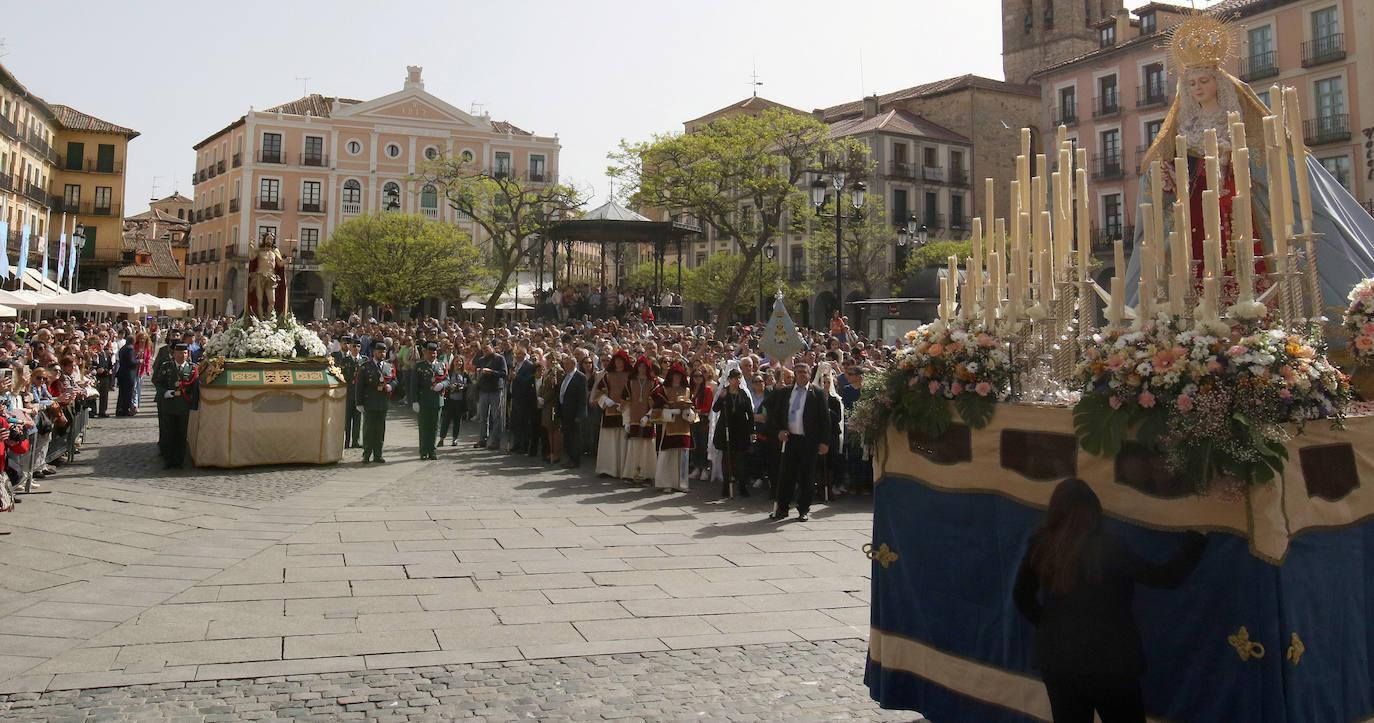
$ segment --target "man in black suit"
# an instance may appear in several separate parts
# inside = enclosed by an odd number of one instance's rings
[[[569,458],[568,468],[578,468],[581,460],[581,444],[578,434],[580,425],[584,424],[588,411],[588,390],[587,379],[578,368],[572,355],[564,355],[559,362],[564,372],[564,377],[559,386],[559,405],[557,411],[564,442],[565,450]]]
[[[831,426],[828,400],[821,390],[810,386],[810,367],[804,363],[798,363],[793,367],[794,383],[791,387],[781,387],[774,397],[773,408],[768,415],[768,423],[782,448],[779,468],[777,494],[774,511],[770,518],[774,520],[786,519],[794,497],[800,521],[808,521],[812,495],[812,478],[819,456],[828,453],[828,442]]]
[[[514,349],[510,374],[511,380],[509,395],[510,410],[509,417],[513,441],[510,454],[525,454],[529,452],[532,442],[537,442],[538,407],[533,363],[528,358],[527,351],[523,345]]]
[[[91,368],[91,373],[95,378],[98,403],[95,410],[98,417],[103,418],[108,417],[109,395],[114,382],[115,356],[103,338],[97,338],[94,344],[96,351]]]

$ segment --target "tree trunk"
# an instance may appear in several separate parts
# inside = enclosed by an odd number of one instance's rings
[[[752,266],[761,250],[761,246],[756,245],[744,251],[745,260],[730,283],[729,288],[724,299],[720,301],[716,310],[718,317],[715,329],[716,338],[722,340],[726,338],[726,330],[736,314],[735,309],[737,299],[744,288],[745,282],[752,271]]]
[[[515,268],[502,270],[502,275],[496,284],[492,293],[488,298],[485,313],[486,324],[489,328],[495,324],[498,311],[496,307],[501,294],[504,290],[505,285],[509,280]]]

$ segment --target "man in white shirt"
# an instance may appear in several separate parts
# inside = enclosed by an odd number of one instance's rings
[[[803,362],[793,366],[795,381],[792,386],[779,389],[773,398],[773,407],[767,414],[768,423],[781,448],[776,501],[771,519],[780,521],[787,518],[789,509],[795,499],[800,521],[808,521],[812,497],[812,480],[818,457],[827,453],[831,424],[828,401],[820,390],[810,386],[810,367]]]

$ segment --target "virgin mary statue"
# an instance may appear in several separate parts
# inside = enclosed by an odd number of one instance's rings
[[[1138,204],[1150,202],[1153,183],[1161,183],[1167,212],[1178,199],[1173,169],[1178,136],[1187,144],[1190,233],[1179,235],[1192,245],[1192,259],[1204,259],[1203,240],[1205,236],[1202,191],[1207,189],[1204,138],[1208,128],[1216,131],[1221,169],[1221,188],[1218,193],[1222,224],[1223,258],[1231,257],[1232,201],[1236,191],[1231,159],[1232,139],[1227,115],[1235,111],[1244,123],[1246,144],[1250,149],[1252,225],[1256,235],[1256,280],[1269,271],[1262,256],[1273,251],[1267,190],[1271,171],[1264,162],[1263,118],[1273,113],[1248,85],[1221,68],[1235,46],[1230,26],[1210,14],[1197,14],[1170,29],[1169,52],[1174,73],[1179,74],[1175,98],[1159,132],[1143,158]],[[1342,304],[1350,289],[1362,279],[1374,276],[1374,220],[1321,164],[1311,158],[1296,171],[1309,174],[1315,231],[1322,234],[1317,244],[1318,271],[1323,299]],[[1136,303],[1140,259],[1134,252],[1126,271],[1128,303]],[[1294,165],[1285,145],[1281,172],[1294,173]],[[1164,239],[1173,231],[1174,214],[1165,212]],[[1155,179],[1150,169],[1154,160],[1160,161],[1161,179]],[[1137,223],[1134,249],[1139,249],[1144,227]],[[1207,271],[1199,267],[1195,272],[1200,276]],[[1282,103],[1282,98],[1270,98],[1271,102]]]

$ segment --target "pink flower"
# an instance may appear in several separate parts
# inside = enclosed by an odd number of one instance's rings
[[[908,380],[908,388],[915,388],[920,379],[914,376]]]
[[[1119,370],[1124,365],[1125,361],[1121,355],[1113,354],[1108,358],[1107,365],[1110,370],[1115,371]]]
[[[992,388],[990,383],[984,381],[977,384],[975,388],[976,393],[980,396],[986,396],[991,392]]]
[[[1228,355],[1234,357],[1242,355],[1248,352],[1248,349],[1242,345],[1238,344],[1233,346],[1227,351]]]
[[[1365,323],[1361,328],[1361,332],[1366,335],[1374,336],[1374,322],[1369,323]]]
[[[1121,408],[1123,402],[1121,398],[1114,396],[1110,398],[1109,403],[1112,409],[1116,410]]]
[[[1284,388],[1279,391],[1279,397],[1286,400],[1291,399],[1292,395],[1291,390]]]
[[[939,394],[941,389],[941,384],[937,381],[931,381],[928,386],[929,393],[933,395]]]
[[[1166,373],[1174,366],[1175,358],[1171,350],[1162,350],[1155,354],[1152,360],[1152,365],[1156,372],[1161,373]]]
[[[944,346],[939,343],[935,343],[928,348],[927,353],[932,356],[941,356],[944,352]]]
[[[957,381],[952,384],[951,390],[951,394],[956,396],[962,393],[964,389],[963,384]]]
[[[989,335],[985,333],[979,333],[976,339],[978,345],[982,347],[989,348],[995,345],[994,339]]]
[[[1193,406],[1193,403],[1191,397],[1187,395],[1181,395],[1176,401],[1177,408],[1181,412],[1187,412],[1191,410]]]
[[[1156,402],[1155,396],[1150,391],[1144,391],[1139,396],[1137,400],[1141,407],[1146,408],[1152,408]]]
[[[1210,359],[1207,363],[1206,367],[1209,373],[1214,373],[1220,371],[1222,367],[1221,363],[1215,359]]]
[[[1374,336],[1360,335],[1355,338],[1355,347],[1363,352],[1374,348]]]

